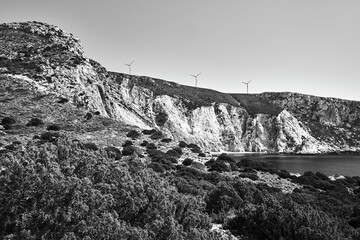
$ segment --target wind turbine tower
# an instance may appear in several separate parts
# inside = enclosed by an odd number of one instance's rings
[[[133,64],[134,60],[132,62],[128,64],[123,64],[129,67],[129,76],[131,73],[131,65]]]
[[[197,80],[198,76],[202,73],[201,72],[196,75],[190,75],[195,78],[195,87],[197,87],[198,78]]]
[[[254,79],[249,80],[251,81],[245,82],[241,82],[247,85],[247,95],[248,93],[249,83]]]

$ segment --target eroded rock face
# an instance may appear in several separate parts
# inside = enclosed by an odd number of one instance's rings
[[[239,99],[247,96],[237,96],[236,100],[229,94],[220,93],[212,90],[197,89],[157,79],[109,72],[98,63],[83,56],[83,51],[79,40],[55,26],[35,22],[5,24],[0,25],[0,74],[11,75],[28,82],[34,87],[46,93],[52,93],[67,99],[75,105],[128,124],[144,128],[157,128],[177,140],[197,143],[207,150],[274,152],[316,153],[345,150],[354,150],[359,148],[360,130],[359,131],[360,104],[344,100],[321,98],[289,93],[277,94],[267,93],[247,99],[247,103],[243,105]],[[265,98],[267,102],[280,106],[280,111],[263,111],[269,104],[263,106]],[[251,102],[261,98],[254,111],[250,115],[247,110],[251,106]]]

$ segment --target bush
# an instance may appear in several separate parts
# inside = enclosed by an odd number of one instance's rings
[[[278,173],[279,177],[284,178],[284,179],[291,178],[291,176],[289,172],[285,170],[280,170]]]
[[[150,138],[153,140],[157,140],[163,138],[163,133],[161,131],[157,131],[151,135]]]
[[[200,148],[193,148],[190,150],[194,153],[201,153],[202,152]]]
[[[172,141],[172,139],[170,138],[163,138],[161,141],[161,142],[166,143],[168,143]]]
[[[86,120],[89,120],[93,117],[91,113],[89,112],[87,113],[86,114],[84,117]]]
[[[225,163],[226,162],[220,161],[216,161],[211,165],[209,170],[212,171],[223,172],[227,172],[231,170],[230,166]]]
[[[59,131],[60,130],[60,126],[56,124],[52,124],[48,126],[47,129],[47,130],[52,131]]]
[[[60,136],[60,134],[56,132],[44,132],[46,133],[42,133],[40,136],[40,139],[44,141],[52,142],[59,138]]]
[[[145,140],[139,145],[145,147],[149,144],[149,142]]]
[[[195,148],[200,149],[200,148],[197,144],[191,143],[188,145],[187,146],[187,147],[193,149],[191,148]]]
[[[213,158],[211,159],[205,163],[205,166],[210,167],[215,163],[215,159]]]
[[[133,144],[134,143],[130,140],[126,140],[124,144],[123,143],[122,147],[132,146]]]
[[[148,165],[148,166],[154,170],[156,172],[160,173],[164,173],[165,171],[165,169],[161,163],[155,162],[153,162]]]
[[[99,149],[96,144],[91,142],[86,142],[88,143],[83,143],[82,146],[84,149],[92,150],[93,151],[97,151]]]
[[[150,150],[155,149],[157,149],[157,146],[153,143],[149,143],[146,145],[146,149]]]
[[[146,129],[141,132],[146,135],[151,135],[157,132],[157,130],[155,129],[148,130]]]
[[[201,152],[197,155],[200,157],[206,157],[206,154]]]
[[[116,160],[120,160],[122,156],[121,151],[117,148],[112,146],[108,146],[103,149],[107,152],[107,156],[110,158],[112,157]]]
[[[125,156],[131,155],[135,152],[135,148],[132,146],[125,146],[124,148],[123,146],[122,154]]]
[[[10,117],[4,117],[1,122],[1,125],[5,126],[6,125],[12,125],[16,123],[16,120],[14,118]]]
[[[140,133],[139,132],[135,130],[131,130],[126,136],[133,139],[133,140],[139,138],[140,137]]]
[[[188,158],[184,159],[185,160],[181,163],[185,166],[190,166],[193,162],[193,160],[189,158]]]
[[[178,145],[179,147],[183,148],[187,147],[187,145],[184,141],[180,141]]]
[[[28,126],[39,126],[44,124],[42,120],[38,118],[33,118],[25,125]]]
[[[163,126],[166,122],[168,120],[168,116],[165,112],[162,112],[158,113],[155,117],[155,123],[159,126]]]
[[[191,167],[192,167],[199,170],[205,170],[205,165],[199,162],[192,161],[194,162],[191,163]]]

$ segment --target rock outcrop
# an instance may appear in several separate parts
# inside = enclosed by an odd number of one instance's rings
[[[360,149],[360,103],[344,100],[321,98],[289,93],[266,93],[259,95],[226,94],[211,90],[184,86],[175,83],[157,79],[109,72],[98,63],[85,57],[79,40],[55,26],[36,22],[0,24],[0,74],[20,77],[40,91],[55,94],[68,100],[78,107],[87,109],[107,117],[143,128],[157,128],[176,139],[196,143],[210,151],[245,151],[299,153],[319,153],[339,151],[354,151]]]

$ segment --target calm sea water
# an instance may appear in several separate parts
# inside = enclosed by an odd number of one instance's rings
[[[235,159],[248,158],[252,158],[269,162],[273,163],[277,169],[284,169],[290,172],[303,174],[306,171],[321,172],[329,176],[337,174],[347,176],[360,176],[360,154],[352,155],[354,154],[327,155],[280,155],[258,154],[237,154],[227,154]]]

